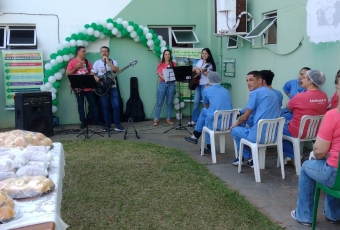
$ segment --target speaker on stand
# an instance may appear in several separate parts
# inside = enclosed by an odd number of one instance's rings
[[[50,92],[27,92],[25,93],[16,93],[14,98],[15,104],[15,128],[18,129],[42,133],[46,136],[54,136],[53,127],[52,102],[52,97]]]

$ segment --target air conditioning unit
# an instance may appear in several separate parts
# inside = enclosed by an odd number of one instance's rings
[[[247,33],[247,0],[214,0],[215,10],[215,35],[241,34]]]

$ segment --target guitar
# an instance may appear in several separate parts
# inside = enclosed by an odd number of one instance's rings
[[[132,60],[128,65],[123,68],[118,72],[117,73],[113,71],[108,71],[104,74],[99,77],[99,82],[97,82],[97,88],[93,89],[93,90],[98,96],[102,96],[106,94],[112,86],[117,84],[117,80],[116,78],[117,76],[128,68],[137,64],[138,64],[137,60]]]
[[[206,63],[202,68],[202,72],[198,73],[194,72],[192,72],[192,76],[190,82],[189,80],[188,88],[191,90],[195,90],[196,88],[199,84],[200,78],[201,78],[201,74],[207,71],[210,64],[208,63]]]

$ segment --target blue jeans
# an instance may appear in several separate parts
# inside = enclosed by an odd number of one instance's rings
[[[157,90],[156,106],[155,111],[155,120],[159,120],[162,108],[165,98],[166,96],[166,109],[167,107],[166,114],[166,119],[170,119],[172,113],[172,109],[174,96],[176,92],[175,82],[169,82],[167,83],[163,82],[159,82]]]
[[[120,115],[119,98],[119,94],[117,88],[118,87],[112,87],[108,92],[106,95],[100,96],[100,99],[102,104],[104,117],[105,122],[105,126],[109,128],[111,127],[111,125],[110,106],[108,101],[108,97],[110,98],[112,109],[113,107],[114,120],[115,126],[120,125]]]
[[[84,107],[84,98],[85,96],[88,103],[89,107],[89,108],[94,119],[94,123],[99,122],[98,111],[96,104],[93,93],[92,91],[88,91],[84,92],[84,91],[79,94],[76,94],[76,96],[78,107],[78,111],[80,120],[82,123],[86,123],[86,119]]]
[[[283,143],[283,147],[284,157],[291,157],[289,158],[294,159],[294,151],[292,142],[289,141],[284,139],[282,142]],[[283,135],[291,136],[292,138],[292,134],[289,132],[288,127],[290,121],[286,121],[283,128]]]
[[[201,100],[203,96],[203,89],[206,87],[203,85],[198,85],[195,90],[194,95],[194,103],[192,115],[192,121],[197,122],[199,116],[199,112]]]
[[[213,129],[213,123],[214,115],[208,113],[208,109],[207,108],[203,108],[198,118],[195,128],[196,131],[202,133],[203,127],[206,126],[210,129]],[[210,144],[210,136],[207,132],[206,137],[206,143],[209,144]]]
[[[301,173],[299,178],[297,208],[296,206],[295,215],[296,219],[301,222],[312,223],[313,210],[314,204],[314,196],[315,192],[316,182],[318,182],[326,186],[331,188],[334,186],[335,180],[337,173],[337,168],[332,167],[327,164],[325,159],[321,160],[308,160],[303,163],[301,169]],[[326,195],[324,205],[325,207],[324,214],[329,220],[336,221],[340,220],[340,199],[338,199],[328,195]]]

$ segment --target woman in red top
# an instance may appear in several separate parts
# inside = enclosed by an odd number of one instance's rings
[[[339,70],[336,75],[335,78],[335,82],[336,90],[333,96],[332,97],[330,102],[328,106],[328,109],[332,109],[337,107],[338,105],[338,92],[339,88],[338,84],[338,80],[340,77],[340,70]]]
[[[161,110],[166,96],[166,108],[167,106],[166,114],[166,118],[167,124],[172,125],[173,125],[173,123],[170,119],[172,112],[173,101],[175,93],[176,92],[175,81],[167,81],[166,83],[163,74],[163,69],[167,69],[169,67],[176,67],[176,63],[172,62],[172,58],[170,50],[166,49],[165,51],[164,49],[162,60],[158,63],[157,68],[157,73],[159,80],[157,91],[157,98],[155,112],[155,116],[153,124],[155,126],[157,126],[159,121]]]

